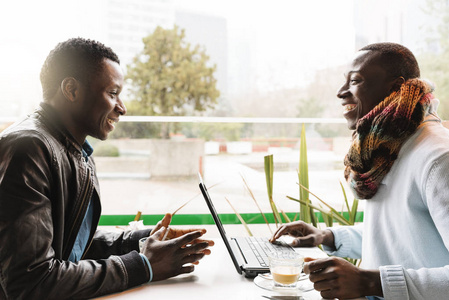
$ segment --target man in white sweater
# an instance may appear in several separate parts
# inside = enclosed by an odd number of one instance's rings
[[[304,267],[315,287],[324,298],[348,299],[365,296],[369,299],[449,299],[449,131],[442,126],[436,111],[439,101],[433,98],[431,85],[419,79],[419,67],[413,54],[406,47],[391,43],[379,43],[365,46],[356,55],[346,74],[346,81],[337,94],[344,107],[344,116],[347,120],[349,129],[354,130],[353,143],[345,159],[345,176],[358,199],[366,199],[363,224],[355,226],[345,226],[321,230],[300,221],[284,225],[277,230],[271,240],[275,240],[285,234],[296,236],[292,246],[315,246],[321,244],[329,254],[342,257],[362,258],[361,269],[338,257],[310,260]]]

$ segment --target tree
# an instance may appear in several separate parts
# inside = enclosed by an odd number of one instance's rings
[[[447,103],[449,100],[449,68],[448,64],[449,60],[449,3],[445,0],[433,0],[427,2],[426,8],[425,12],[434,18],[434,22],[432,22],[433,27],[430,28],[432,38],[428,38],[427,42],[431,49],[435,51],[424,53],[418,57],[420,64],[422,77],[430,80],[436,85],[435,96],[441,100],[439,108],[439,115],[444,119],[449,119],[449,104]]]
[[[216,80],[213,75],[216,69],[215,65],[211,67],[208,66],[209,57],[205,54],[205,49],[197,45],[193,47],[185,41],[185,30],[175,25],[173,29],[164,29],[158,26],[153,33],[143,39],[144,47],[143,51],[134,58],[132,64],[128,66],[127,80],[130,81],[130,93],[133,99],[129,105],[129,114],[172,116],[180,116],[197,111],[203,111],[214,107],[220,94],[216,87]],[[170,129],[168,123],[161,126],[161,137],[169,138]]]

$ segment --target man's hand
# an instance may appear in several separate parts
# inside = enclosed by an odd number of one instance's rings
[[[297,221],[291,223],[285,224],[278,228],[271,238],[270,237],[270,242],[273,242],[279,238],[283,235],[289,235],[297,238],[290,244],[294,247],[306,247],[317,246],[321,244],[334,248],[334,238],[333,233],[329,230],[321,230],[302,221]]]
[[[206,232],[206,229],[196,229],[194,228],[184,229],[169,227],[172,218],[172,214],[167,213],[162,220],[160,220],[152,230],[149,236],[151,236],[160,229],[164,227],[163,233],[160,236],[159,240],[169,240],[183,236],[189,233],[198,231],[202,231]],[[213,246],[215,243],[211,240],[196,239],[190,243],[189,246],[194,244],[206,242],[209,246]],[[202,252],[206,255],[208,255],[211,253],[209,249],[206,249]],[[194,262],[193,264],[198,264],[198,262]]]
[[[194,228],[190,228],[186,229],[169,227],[170,221],[171,223],[172,215],[169,213],[167,213],[162,220],[160,220],[152,230],[150,234],[151,236],[161,228],[164,227],[168,231],[164,231],[164,233],[162,237],[165,237],[165,239],[171,239],[179,237],[191,232],[197,231],[203,229]],[[212,242],[209,246],[213,246],[213,244],[212,240],[207,242]]]
[[[310,258],[305,258],[304,273],[309,274],[309,278],[314,284],[315,290],[320,291],[322,298],[328,298],[349,299],[366,296],[383,296],[381,285],[380,274],[379,270],[365,270],[357,267],[342,258],[332,257],[314,260]]]
[[[210,254],[210,250],[206,248],[210,245],[207,241],[199,241],[198,238],[202,236],[206,231],[205,229],[194,231],[173,239],[166,241],[160,241],[166,229],[165,227],[162,227],[147,239],[142,249],[142,253],[149,259],[153,273],[153,279],[154,281],[166,279],[180,274],[193,272],[194,266],[189,264],[197,264],[200,259],[202,259],[205,254]]]

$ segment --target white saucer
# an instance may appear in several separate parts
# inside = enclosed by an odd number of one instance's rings
[[[301,294],[302,292],[306,292],[312,290],[313,290],[313,283],[311,282],[307,279],[300,280],[294,288],[290,288],[276,287],[274,284],[273,280],[268,277],[264,276],[258,276],[253,279],[255,280],[254,281],[255,285],[263,289],[271,291],[284,292],[290,294],[302,295]]]

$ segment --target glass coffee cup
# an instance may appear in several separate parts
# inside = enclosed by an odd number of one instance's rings
[[[270,270],[275,288],[296,288],[298,280],[303,269],[304,261],[304,257],[297,253],[287,253],[289,254],[281,253],[272,253],[268,255],[269,261]]]

